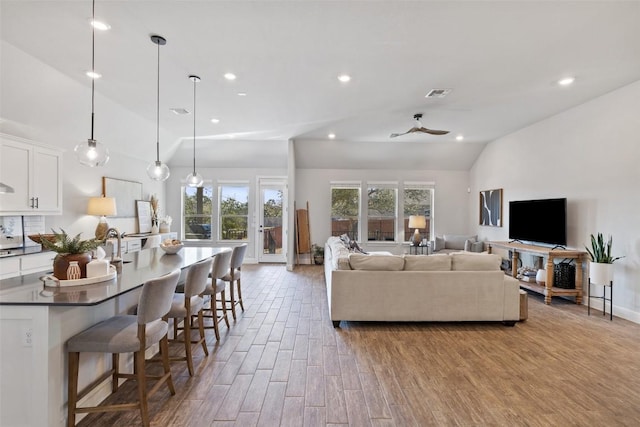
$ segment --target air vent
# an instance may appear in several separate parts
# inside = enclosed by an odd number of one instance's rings
[[[425,96],[425,98],[443,98],[447,96],[452,90],[453,89],[431,89]]]
[[[170,111],[177,115],[187,115],[191,113],[186,109],[184,108],[171,108]]]

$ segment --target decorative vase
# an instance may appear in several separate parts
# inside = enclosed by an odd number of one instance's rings
[[[159,229],[157,225],[154,224],[151,228],[151,234],[157,234],[159,233]]]
[[[536,282],[539,284],[545,284],[546,282],[546,277],[547,273],[545,269],[538,269],[537,273],[536,274]]]
[[[77,261],[71,261],[69,262],[69,266],[67,269],[67,279],[70,280],[77,280],[81,278],[81,271]]]
[[[589,262],[589,275],[590,283],[593,284],[603,286],[609,286],[613,279],[613,264],[605,263],[601,263]]]
[[[91,255],[88,251],[87,253],[77,254],[59,254],[54,258],[53,267],[53,272],[55,277],[60,280],[73,280],[68,275],[71,264],[71,262],[76,262],[77,266],[80,271],[80,276],[76,279],[86,278],[86,266],[91,260]],[[74,268],[70,271],[74,277],[78,274],[74,264]]]
[[[167,224],[163,224],[165,223],[161,224],[160,224],[159,228],[159,232],[162,233],[169,233],[170,231],[170,226]]]

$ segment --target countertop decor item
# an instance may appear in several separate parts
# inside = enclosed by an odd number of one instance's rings
[[[196,83],[200,81],[199,77],[195,75],[190,75],[189,77],[193,82],[193,90],[194,94],[193,97],[193,172],[189,174],[186,178],[186,182],[187,186],[192,187],[198,187],[202,186],[203,182],[203,177],[196,172],[196,159],[195,155],[196,147],[195,148],[196,142]]]
[[[87,214],[91,215],[100,216],[100,219],[95,231],[95,235],[96,239],[104,239],[109,226],[106,220],[106,216],[112,216],[117,215],[117,210],[115,198],[107,197],[101,196],[103,197],[93,197],[89,199],[88,205]]]
[[[70,238],[62,228],[60,233],[56,233],[54,230],[55,242],[45,239],[41,239],[41,243],[44,248],[58,253],[54,259],[53,266],[53,275],[60,280],[68,280],[68,270],[71,262],[77,262],[80,269],[80,278],[86,278],[86,266],[91,260],[91,256],[90,251],[94,250],[103,243],[103,240],[96,239],[80,240],[81,233],[77,234],[74,238]]]
[[[613,263],[617,260],[623,258],[622,256],[614,257],[611,255],[612,245],[612,236],[610,236],[606,244],[602,233],[598,233],[597,237],[591,234],[590,239],[591,243],[591,247],[585,247],[590,258],[589,271],[589,278],[591,283],[599,285],[608,286],[613,282]]]
[[[170,172],[168,166],[160,161],[159,127],[160,92],[160,46],[165,45],[167,40],[163,37],[158,35],[152,35],[150,40],[157,45],[158,54],[157,56],[158,60],[157,65],[157,98],[156,121],[156,160],[147,166],[147,173],[150,178],[157,181],[164,181],[169,178]]]
[[[109,159],[109,152],[105,145],[94,139],[94,110],[95,88],[95,79],[99,77],[95,70],[95,26],[92,26],[92,61],[90,77],[91,77],[91,136],[86,143],[79,143],[74,150],[79,162],[86,166],[93,167],[105,165]],[[95,22],[95,0],[92,1],[92,22]]]
[[[412,235],[411,241],[414,246],[418,246],[421,244],[422,238],[420,234],[419,230],[426,228],[426,220],[425,216],[419,215],[410,215],[409,220],[408,227],[415,229],[413,236]]]
[[[160,244],[160,247],[165,253],[170,254],[176,254],[185,246],[179,240],[175,240],[167,239]]]
[[[56,242],[56,235],[54,234],[33,234],[27,236],[29,239],[39,244],[43,244],[41,242],[44,238],[44,240],[48,240],[49,242],[54,243]]]

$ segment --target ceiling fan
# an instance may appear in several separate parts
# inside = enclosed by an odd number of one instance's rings
[[[423,115],[422,113],[417,113],[413,116],[416,121],[416,126],[403,133],[392,133],[389,138],[393,138],[410,133],[414,133],[419,132],[425,133],[433,135],[444,135],[449,133],[449,131],[439,130],[434,130],[423,127],[420,121]]]

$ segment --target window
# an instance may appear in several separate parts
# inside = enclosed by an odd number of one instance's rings
[[[431,240],[431,234],[433,195],[433,186],[428,184],[412,183],[405,183],[404,192],[404,203],[403,207],[404,213],[404,241],[409,241],[414,231],[408,227],[409,215],[424,215],[426,218],[426,228],[419,229],[419,233],[428,240]]]
[[[249,196],[249,187],[245,184],[223,184],[219,186],[220,208],[220,217],[219,240],[230,240],[241,241],[248,240],[248,216],[249,208],[248,204]]]
[[[370,185],[367,190],[367,231],[368,241],[395,241],[396,229],[397,195],[397,183],[393,187],[380,185]]]
[[[331,183],[331,236],[339,236],[346,233],[352,240],[358,240],[359,236],[360,189],[360,184],[345,184]]]
[[[183,189],[183,234],[187,240],[211,240],[211,229],[213,208],[213,189],[210,185],[196,188],[185,186]]]

